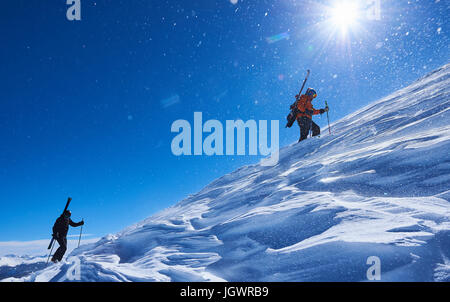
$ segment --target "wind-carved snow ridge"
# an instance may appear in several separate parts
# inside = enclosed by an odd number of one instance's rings
[[[450,63],[427,75],[409,86],[363,108],[332,125],[333,134],[311,139],[281,149],[279,164],[273,167],[265,167],[258,164],[243,167],[214,181],[198,193],[118,234],[106,236],[98,242],[78,248],[71,255],[81,260],[81,281],[367,281],[368,257],[377,255],[381,262],[381,281],[450,281],[450,275],[450,110]],[[61,264],[34,273],[30,276],[8,281],[59,281],[71,265]]]

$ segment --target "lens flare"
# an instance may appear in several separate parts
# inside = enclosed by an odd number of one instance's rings
[[[340,28],[343,33],[345,33],[352,27],[356,25],[359,14],[359,9],[356,2],[348,1],[346,2],[339,2],[334,6],[330,8],[331,21],[335,25]]]

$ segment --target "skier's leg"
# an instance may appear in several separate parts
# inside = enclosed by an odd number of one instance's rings
[[[311,124],[312,126],[312,136],[316,136],[320,135],[320,128],[316,123],[312,122]]]
[[[64,255],[67,250],[67,239],[65,236],[63,239],[62,237],[62,241],[61,239],[63,245],[60,246],[60,248],[62,248],[60,256],[58,259],[58,261],[61,261]]]
[[[297,120],[300,128],[300,137],[299,142],[307,138],[310,128],[310,121],[308,118],[304,117],[301,117]]]
[[[55,239],[58,243],[60,245],[53,255],[51,261],[53,262],[57,261],[58,258],[60,253],[60,249],[61,245],[59,237],[55,237]]]
[[[64,236],[64,238],[57,237],[59,238],[56,238],[57,241],[60,246],[59,247],[52,258],[52,261],[61,261],[67,249],[67,240]]]

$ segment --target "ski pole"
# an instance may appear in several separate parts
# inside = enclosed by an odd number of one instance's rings
[[[329,120],[329,115],[327,110],[327,118],[328,124],[329,134],[331,134],[331,130]],[[327,100],[326,102],[325,100],[325,104],[328,109],[328,107]]]
[[[78,243],[78,247],[76,248],[79,248],[82,234],[83,226],[82,224],[80,231],[80,234]],[[84,221],[84,219],[81,220]]]
[[[47,263],[45,264],[48,264],[49,260],[53,250],[54,246],[54,241],[53,241],[50,252],[48,256]]]

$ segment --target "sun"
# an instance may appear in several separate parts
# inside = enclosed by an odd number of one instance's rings
[[[340,1],[333,6],[329,8],[329,12],[331,20],[334,26],[338,27],[342,32],[343,34],[347,33],[349,29],[356,26],[358,20],[359,14],[359,9],[357,3],[354,1]]]

